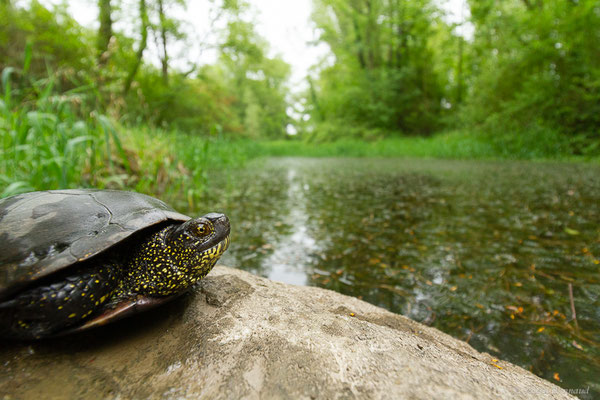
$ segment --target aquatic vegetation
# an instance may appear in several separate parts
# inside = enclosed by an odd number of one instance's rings
[[[316,285],[354,296],[436,327],[496,357],[509,360],[567,388],[589,387],[592,393],[600,390],[595,384],[600,362],[600,325],[597,317],[600,295],[600,232],[597,222],[600,218],[600,168],[589,164],[423,160],[417,159],[327,159],[281,158],[255,164],[234,176],[235,189],[227,200],[217,185],[209,190],[213,202],[221,202],[239,228],[235,233],[234,244],[222,262],[290,283]]]

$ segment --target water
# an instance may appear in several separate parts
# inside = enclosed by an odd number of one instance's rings
[[[591,165],[506,162],[346,159],[304,159],[285,158],[267,160],[228,176],[213,177],[208,203],[226,211],[232,220],[233,242],[222,262],[283,282],[327,288],[359,298],[437,328],[471,344],[475,348],[510,361],[565,388],[589,390],[589,397],[600,392],[600,167]],[[576,321],[573,316],[568,286],[572,289]]]

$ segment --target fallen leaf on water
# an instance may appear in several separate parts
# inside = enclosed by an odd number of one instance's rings
[[[553,378],[558,381],[561,381],[560,376],[559,378],[559,373],[556,372],[553,374]]]
[[[580,233],[580,232],[574,229],[573,229],[566,227],[565,226],[564,230],[567,234],[572,235],[579,235]]]
[[[582,351],[584,350],[582,346],[578,344],[575,340],[573,340],[572,345],[579,350],[583,350]]]

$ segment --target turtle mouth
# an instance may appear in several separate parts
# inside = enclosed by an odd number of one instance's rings
[[[205,251],[206,252],[208,252],[212,259],[213,258],[218,258],[228,249],[230,242],[230,235],[227,235],[224,239]]]

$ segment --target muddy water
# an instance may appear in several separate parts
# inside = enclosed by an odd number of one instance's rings
[[[231,216],[234,242],[222,262],[288,283],[323,287],[357,297],[435,327],[470,343],[474,348],[513,362],[565,388],[588,390],[589,396],[600,393],[600,175],[600,167],[591,165],[500,162],[346,159],[279,159],[258,162],[237,173],[213,178],[208,202],[226,211]]]

